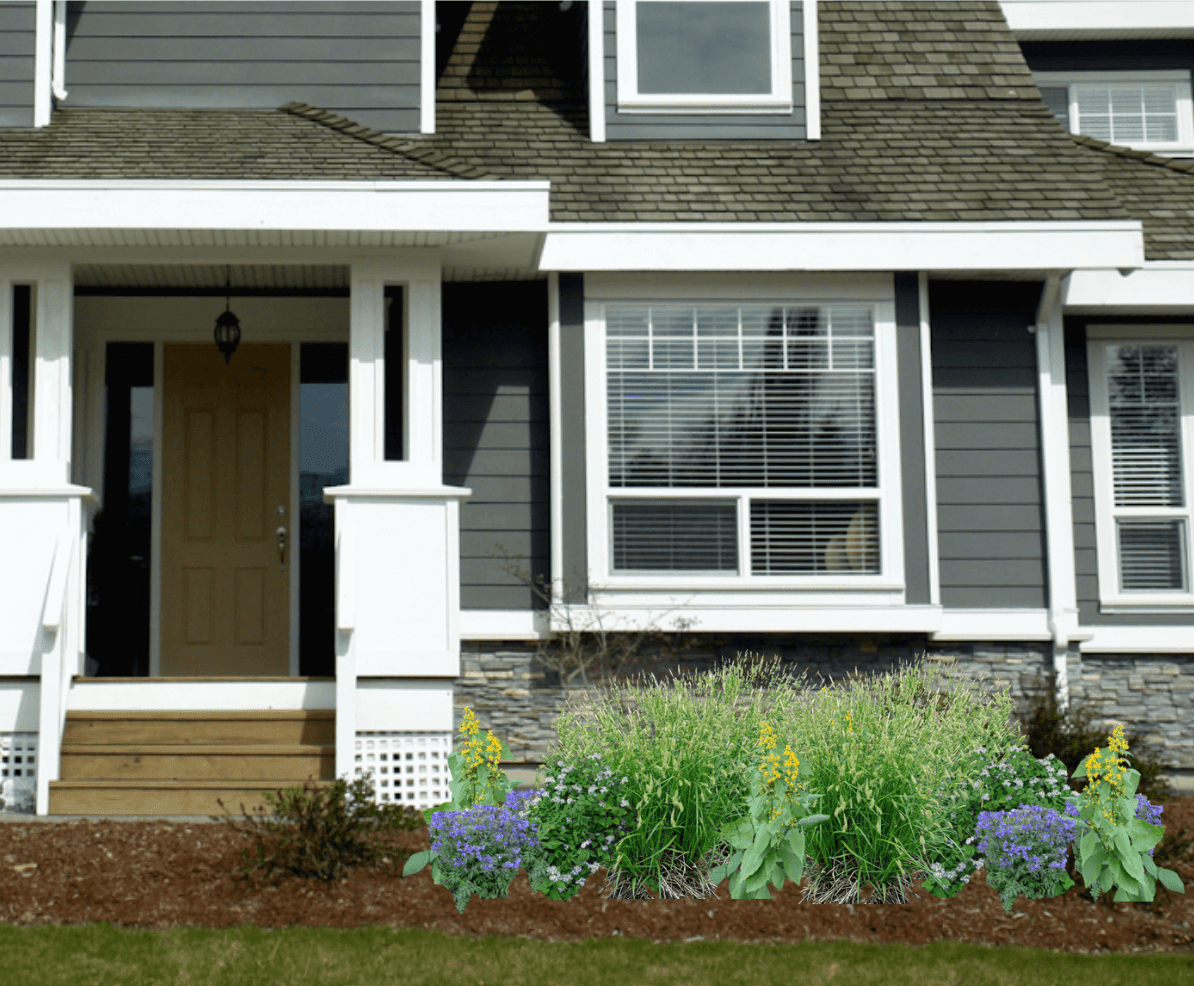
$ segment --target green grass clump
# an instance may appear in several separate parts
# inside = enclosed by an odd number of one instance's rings
[[[1085,955],[1011,947],[996,949],[954,942],[938,942],[925,946],[865,944],[837,942],[782,945],[708,941],[655,944],[649,940],[612,938],[552,943],[507,936],[476,938],[418,929],[255,928],[146,930],[114,928],[110,925],[18,927],[0,924],[0,947],[7,979],[23,986],[148,986],[170,984],[237,986],[514,986],[532,982],[541,986],[639,986],[787,986],[795,981],[816,986],[830,982],[862,986],[1083,986],[1168,986],[1194,976],[1194,958],[1175,954]]]
[[[225,812],[225,816],[210,816],[213,821],[225,821],[235,832],[253,839],[253,854],[242,848],[241,876],[247,879],[255,874],[271,877],[279,873],[330,881],[340,878],[346,869],[358,865],[372,865],[380,859],[382,851],[369,836],[380,831],[414,831],[426,823],[421,813],[410,807],[375,804],[373,780],[368,775],[351,783],[342,778],[321,789],[309,778],[302,787],[261,793],[272,811],[260,807],[249,813],[241,804],[243,823],[229,815],[222,800],[216,799]]]

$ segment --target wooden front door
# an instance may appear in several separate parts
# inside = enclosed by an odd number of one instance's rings
[[[161,676],[285,676],[289,674],[289,571],[295,525],[290,517],[290,345],[242,344],[227,365],[213,343],[164,345],[161,555]],[[285,556],[280,558],[277,528],[286,528]]]

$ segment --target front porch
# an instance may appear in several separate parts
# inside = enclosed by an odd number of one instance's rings
[[[225,306],[224,293],[147,282],[163,275],[199,282],[225,270],[213,264],[108,268],[96,264],[0,265],[0,484],[0,526],[9,536],[0,578],[0,790],[8,809],[29,801],[37,814],[205,814],[261,803],[260,791],[373,772],[378,800],[426,808],[448,799],[446,756],[453,744],[452,680],[459,676],[459,503],[470,491],[442,484],[439,292],[444,269],[436,251],[412,250],[322,269],[344,284],[317,297],[285,289],[232,292],[231,305],[244,324],[241,362],[262,346],[279,348],[290,372],[275,431],[246,429],[244,412],[222,438],[216,427],[196,449],[196,425],[170,433],[170,352],[215,350],[209,325]],[[247,450],[275,451],[279,435],[288,442],[280,486],[268,487],[268,454],[209,494],[214,526],[226,510],[237,539],[261,542],[263,559],[238,562],[228,600],[193,575],[205,563],[186,558],[169,567],[170,543],[215,536],[195,526],[195,463],[221,483],[220,442],[230,442],[237,470]],[[243,656],[187,665],[170,658],[170,641],[207,643],[220,652],[220,632]],[[252,661],[253,648],[270,632],[269,605],[280,611],[282,675]],[[325,438],[342,425],[341,462],[308,468],[309,423]],[[306,405],[307,385],[342,396],[341,420],[322,419]],[[20,288],[29,298],[24,394],[8,382],[21,377],[20,318],[11,301]],[[96,520],[106,517],[123,531],[102,544],[121,564],[96,567]],[[117,290],[93,291],[75,277],[80,270],[127,279]],[[341,347],[343,373],[319,375],[333,347]],[[309,529],[326,526],[326,552],[310,551]],[[272,564],[281,596],[271,604],[262,585]],[[170,610],[170,578],[183,579],[184,598]],[[190,499],[172,521],[168,501],[181,490]],[[302,269],[272,265],[275,279],[303,277]],[[261,271],[233,267],[233,283]],[[133,355],[140,372],[118,362]]]

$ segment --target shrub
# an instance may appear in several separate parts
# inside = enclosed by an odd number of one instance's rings
[[[226,821],[233,830],[254,840],[254,855],[250,859],[249,850],[242,848],[240,874],[247,880],[254,871],[269,877],[278,872],[330,881],[338,878],[351,866],[376,864],[383,852],[367,835],[382,831],[415,831],[425,824],[422,814],[412,808],[398,805],[379,806],[373,803],[374,786],[370,775],[350,783],[341,778],[320,789],[309,777],[302,787],[262,793],[272,812],[260,807],[250,814],[241,803],[244,824],[230,817],[222,800],[217,799],[226,816],[210,816],[213,821]]]

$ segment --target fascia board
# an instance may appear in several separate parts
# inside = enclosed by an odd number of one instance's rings
[[[548,224],[550,182],[410,181],[136,181],[31,180],[12,179],[0,181],[0,229],[126,229],[406,231],[542,231]]]
[[[1115,37],[1122,38],[1160,36],[1177,37],[1194,35],[1194,6],[1186,0],[1001,0],[1001,7],[1010,28],[1022,40],[1051,37]]]
[[[1186,308],[1194,310],[1194,262],[1155,262],[1122,275],[1118,269],[1075,270],[1063,285],[1063,301],[1066,312],[1126,307],[1169,310]]]
[[[551,224],[546,234],[539,269],[560,272],[655,270],[722,271],[807,270],[811,271],[974,270],[1132,268],[1144,265],[1142,225],[1134,219],[1096,222],[978,223],[632,224]]]

